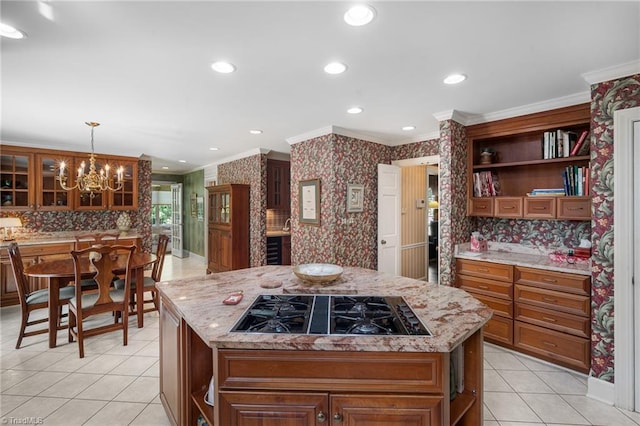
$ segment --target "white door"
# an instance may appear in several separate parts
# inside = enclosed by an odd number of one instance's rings
[[[171,251],[172,255],[180,258],[184,258],[183,249],[183,232],[182,209],[182,184],[171,184],[172,214],[172,246]]]
[[[378,164],[378,271],[384,272],[397,277],[400,273],[400,252],[401,176],[400,167],[392,165]]]

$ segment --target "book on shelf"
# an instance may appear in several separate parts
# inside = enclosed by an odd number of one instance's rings
[[[577,134],[574,132],[561,129],[557,129],[552,131],[543,132],[542,149],[542,158],[545,159],[564,158],[576,154],[572,154],[579,139]]]
[[[496,196],[500,194],[500,186],[497,174],[490,171],[474,172],[473,175],[473,197],[489,197]]]
[[[585,196],[589,195],[589,179],[590,167],[572,165],[566,167],[562,174],[565,194],[569,196]]]
[[[565,189],[563,188],[536,188],[538,189],[533,189],[531,192],[527,193],[527,196],[533,196],[531,197],[540,196],[564,196],[565,194]]]
[[[575,144],[570,152],[570,156],[583,155],[587,155],[589,151],[589,142],[587,137],[590,131],[584,130],[580,135]]]

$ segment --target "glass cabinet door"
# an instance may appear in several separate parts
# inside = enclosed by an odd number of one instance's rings
[[[64,190],[60,185],[59,176],[59,167],[60,161],[65,161],[69,168],[66,172],[72,172],[68,174],[67,186],[71,186],[75,184],[73,180],[73,160],[70,158],[56,158],[42,154],[37,156],[36,164],[38,171],[37,175],[38,183],[38,190],[36,194],[36,204],[38,209],[43,210],[71,210],[72,206],[71,199],[71,191]]]
[[[3,209],[10,210],[25,210],[34,208],[34,193],[30,176],[33,175],[32,165],[33,155],[31,154],[19,152],[13,152],[9,150],[3,150],[0,156],[0,202]]]
[[[117,188],[117,178],[115,178],[116,171],[121,165],[124,169],[122,188],[116,191],[109,191],[111,200],[109,208],[115,210],[129,210],[137,208],[138,204],[137,188],[134,183],[137,182],[137,165],[132,162],[112,161],[107,162],[111,168],[110,174],[114,176],[113,186]]]
[[[224,192],[220,194],[221,204],[220,209],[221,213],[220,214],[220,222],[225,223],[230,223],[230,192]]]
[[[219,207],[218,194],[219,193],[211,192],[209,194],[209,222],[212,223],[218,222],[219,211]]]

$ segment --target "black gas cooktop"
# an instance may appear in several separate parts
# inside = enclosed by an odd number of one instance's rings
[[[377,335],[418,335],[431,336],[430,331],[417,317],[402,297],[384,296],[305,295],[260,295],[252,304],[233,327],[231,332],[260,333],[306,334]]]

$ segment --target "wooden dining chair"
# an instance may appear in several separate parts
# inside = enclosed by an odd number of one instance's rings
[[[169,238],[167,235],[161,234],[158,239],[158,243],[156,253],[156,260],[153,265],[151,276],[145,276],[143,282],[143,293],[151,293],[151,299],[143,300],[143,304],[153,303],[153,307],[148,308],[143,311],[145,313],[159,310],[159,303],[158,296],[155,284],[161,280],[162,271],[167,247],[168,246]],[[131,283],[131,297],[130,295],[131,314],[137,314],[136,308],[136,287],[135,276]],[[119,279],[114,282],[115,289],[123,289],[125,284],[123,279]]]
[[[18,244],[14,242],[9,244],[7,249],[12,268],[21,307],[21,324],[16,349],[20,348],[23,338],[40,334],[48,333],[48,328],[26,331],[26,328],[38,324],[48,322],[48,317],[30,321],[29,319],[31,312],[40,309],[48,309],[49,289],[42,289],[31,292],[28,279],[24,273],[24,266],[19,249]],[[58,329],[64,329],[60,322],[62,316],[62,306],[68,303],[75,293],[75,286],[67,286],[59,289],[59,294],[60,312],[58,316],[59,320],[57,325]]]
[[[118,245],[118,241],[120,234],[117,232],[93,232],[89,233],[79,234],[75,235],[75,250],[80,250],[93,245],[107,244],[110,245]],[[98,288],[94,280],[90,279],[85,279],[81,281],[81,286],[82,290],[95,290]],[[112,240],[105,241],[109,236]],[[114,277],[114,279],[118,279],[120,277]]]
[[[131,271],[131,256],[136,248],[135,244],[131,246],[117,245],[95,245],[84,249],[71,251],[74,262],[75,278],[76,282],[80,282],[83,270],[90,264],[90,269],[95,271],[93,278],[98,287],[98,291],[89,293],[83,292],[79,285],[75,287],[75,296],[69,300],[69,342],[78,341],[80,359],[84,357],[84,338],[117,330],[123,330],[123,345],[127,346],[128,338],[128,314]],[[111,255],[115,252],[126,257],[126,264],[124,284],[124,289],[120,290],[111,288],[113,273],[112,274],[114,259]],[[84,329],[84,321],[90,316],[109,312],[114,313],[114,322],[89,329]]]

